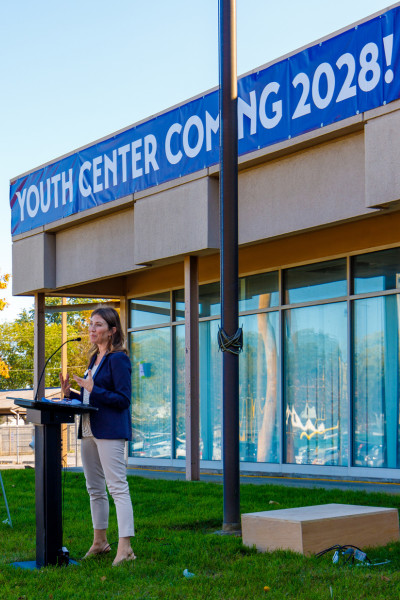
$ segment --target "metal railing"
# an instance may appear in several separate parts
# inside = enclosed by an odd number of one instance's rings
[[[2,464],[14,465],[34,464],[35,455],[33,445],[35,425],[30,424],[18,425],[4,425],[0,427],[0,469]],[[68,424],[66,427],[66,440],[67,462],[67,466],[81,466],[80,441],[77,437],[77,428],[76,424]]]

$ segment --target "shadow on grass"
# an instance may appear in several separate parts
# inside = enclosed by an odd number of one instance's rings
[[[189,522],[181,523],[177,522],[169,527],[171,530],[178,531],[195,531],[200,532],[204,531],[213,533],[213,530],[218,530],[222,528],[222,524],[221,521],[214,519],[205,520],[194,522]]]

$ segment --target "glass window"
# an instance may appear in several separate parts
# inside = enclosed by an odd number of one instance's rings
[[[220,320],[202,321],[199,325],[200,371],[200,456],[204,460],[221,460],[222,406],[222,354],[218,348],[217,337]]]
[[[174,310],[175,314],[174,315],[173,320],[177,321],[181,321],[185,319],[185,300],[184,289],[174,291]]]
[[[345,466],[349,464],[348,444],[352,444],[353,466],[400,468],[400,295],[389,291],[400,288],[400,248],[361,255],[351,259],[355,294],[373,293],[374,297],[352,300],[352,314],[348,316],[346,258],[288,269],[283,272],[285,303],[315,303],[311,305],[282,308],[284,317],[284,339],[280,341],[279,294],[279,276],[278,271],[239,278],[239,311],[255,313],[240,316],[244,346],[239,362],[240,461],[279,464],[282,443],[286,464]],[[172,292],[173,306],[170,292],[151,295],[131,301],[131,328],[141,329],[130,334],[133,390],[132,418],[133,438],[130,448],[132,457],[186,458],[185,405],[185,352],[184,289]],[[220,282],[199,286],[200,404],[200,456],[202,460],[222,460],[222,354],[218,349],[217,335],[220,324]],[[352,331],[352,381],[348,383],[348,317]],[[285,432],[280,434],[281,396],[284,402]],[[348,424],[350,387],[351,385],[353,423]],[[280,346],[284,349],[284,374],[280,373]],[[331,298],[339,301],[322,304]]]
[[[279,393],[279,357],[278,353],[279,345],[278,337],[279,329],[278,312],[243,316],[244,343],[243,352],[240,356],[239,365],[239,384],[240,388],[239,409],[240,436],[239,443],[240,460],[252,462],[263,462],[274,463],[279,462],[279,444],[278,440],[279,430],[278,424],[279,420],[278,401]]]
[[[175,399],[175,458],[182,459],[186,458],[186,449],[185,398],[185,329],[184,325],[174,326],[173,330],[175,349],[174,356],[175,354],[175,375],[174,379],[175,383],[174,387],[175,393],[174,395]]]
[[[354,304],[354,379],[353,386],[354,408],[354,439],[353,452],[355,465],[366,467],[385,467],[394,468],[399,466],[398,432],[399,422],[399,319],[400,295],[389,296],[356,300]]]
[[[130,334],[130,346],[132,369],[132,388],[133,398],[132,415],[133,437],[131,444],[131,457],[171,458],[171,346],[170,339],[171,331],[169,327],[161,328],[135,332]]]
[[[202,317],[217,316],[220,314],[220,282],[214,282],[216,283],[206,284],[199,286],[199,317],[202,318]]]
[[[346,259],[338,259],[321,263],[307,265],[285,270],[284,275],[285,303],[289,304],[307,302],[339,297],[345,296],[347,290]]]
[[[347,303],[341,302],[333,304],[292,309],[286,313],[285,332],[285,409],[286,431],[286,463],[347,466],[348,462],[347,381]]]
[[[220,282],[215,283],[199,285],[199,317],[219,316],[220,312]],[[175,298],[175,321],[185,320],[185,302],[184,289],[174,292]]]
[[[277,306],[279,302],[279,295],[278,291],[279,285],[279,281],[278,272],[274,272],[266,273],[245,277],[239,279],[239,311],[244,311],[264,309]]]
[[[358,294],[395,289],[400,287],[400,248],[386,250],[353,257],[354,294]]]
[[[131,300],[130,305],[130,327],[133,328],[142,327],[167,323],[170,321],[170,295],[169,291],[164,293],[156,294],[137,299]]]

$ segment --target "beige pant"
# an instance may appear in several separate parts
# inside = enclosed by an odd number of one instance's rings
[[[115,503],[117,516],[119,537],[127,537],[134,536],[134,525],[133,510],[126,475],[125,446],[125,440],[119,440],[97,439],[93,437],[87,437],[81,439],[81,452],[83,468],[86,480],[86,485],[90,498],[92,520],[94,529],[108,529],[109,504],[106,485]]]

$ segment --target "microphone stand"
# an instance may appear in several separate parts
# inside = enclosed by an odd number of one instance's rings
[[[54,355],[66,344],[70,342],[77,342],[81,341],[81,337],[77,337],[69,340],[67,340],[60,345],[50,356],[46,361],[40,376],[37,387],[34,399],[34,402],[37,402],[38,398],[38,394],[40,386],[41,381],[44,375],[46,367],[49,362]]]

